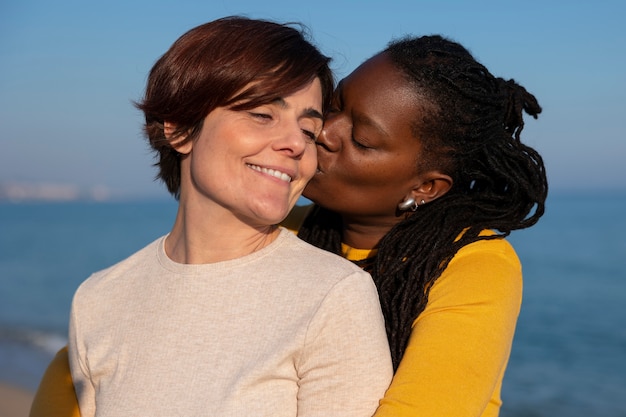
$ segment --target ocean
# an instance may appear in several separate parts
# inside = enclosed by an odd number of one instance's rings
[[[549,197],[546,214],[537,225],[528,230],[513,232],[509,239],[522,261],[524,274],[524,298],[509,364],[504,380],[502,417],[626,417],[626,193],[598,193],[554,193]],[[72,295],[77,287],[90,273],[119,261],[168,231],[176,212],[176,203],[171,201],[87,203],[89,202],[0,204],[0,381],[35,390],[47,364],[57,350],[66,343],[68,316]]]

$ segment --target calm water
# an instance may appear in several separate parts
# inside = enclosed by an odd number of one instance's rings
[[[514,232],[510,239],[523,262],[525,282],[523,307],[504,384],[502,417],[579,417],[626,417],[626,270],[626,195],[585,195],[551,195],[546,215],[536,227],[526,231]],[[34,389],[53,353],[65,343],[70,302],[75,289],[90,273],[122,259],[168,231],[176,210],[174,202],[133,203],[0,204],[0,379]]]

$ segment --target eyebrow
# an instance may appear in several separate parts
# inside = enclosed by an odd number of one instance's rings
[[[317,118],[323,121],[324,119],[323,115],[317,110],[313,108],[307,108],[301,113],[301,117]],[[287,108],[288,106],[287,102],[281,97],[280,97],[273,100],[272,99],[272,103],[276,104],[284,108]]]
[[[313,108],[307,108],[303,113],[304,116],[312,118],[317,118],[323,121],[324,119],[323,115],[317,110]]]

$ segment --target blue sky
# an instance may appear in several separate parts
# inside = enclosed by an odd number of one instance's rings
[[[84,187],[103,186],[121,194],[138,196],[167,195],[164,187],[154,181],[153,159],[141,135],[141,116],[130,103],[141,97],[148,71],[157,58],[184,32],[199,24],[223,16],[236,14],[282,21],[298,21],[307,25],[318,47],[331,56],[338,79],[344,76],[396,36],[441,33],[462,43],[497,76],[513,78],[535,94],[545,111],[537,121],[529,118],[521,138],[541,152],[545,159],[552,188],[592,191],[599,189],[626,189],[626,139],[620,123],[626,116],[626,1],[587,2],[509,1],[408,1],[355,2],[325,1],[307,2],[224,0],[201,1],[111,0],[106,2],[22,0],[0,2],[0,182],[43,182]]]

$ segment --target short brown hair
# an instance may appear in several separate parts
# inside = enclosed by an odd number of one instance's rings
[[[171,123],[177,127],[174,136],[186,134],[188,140],[193,140],[200,132],[204,118],[217,107],[230,107],[237,110],[250,109],[294,93],[304,87],[314,79],[319,77],[322,87],[322,111],[326,110],[330,104],[334,83],[332,73],[328,65],[330,60],[306,39],[302,26],[298,29],[289,24],[231,16],[200,25],[183,34],[155,64],[150,71],[144,99],[135,105],[145,114],[145,132],[151,147],[159,155],[159,160],[155,165],[159,167],[158,177],[166,184],[169,192],[178,198],[180,190],[180,155],[171,146],[164,133],[164,121]]]

